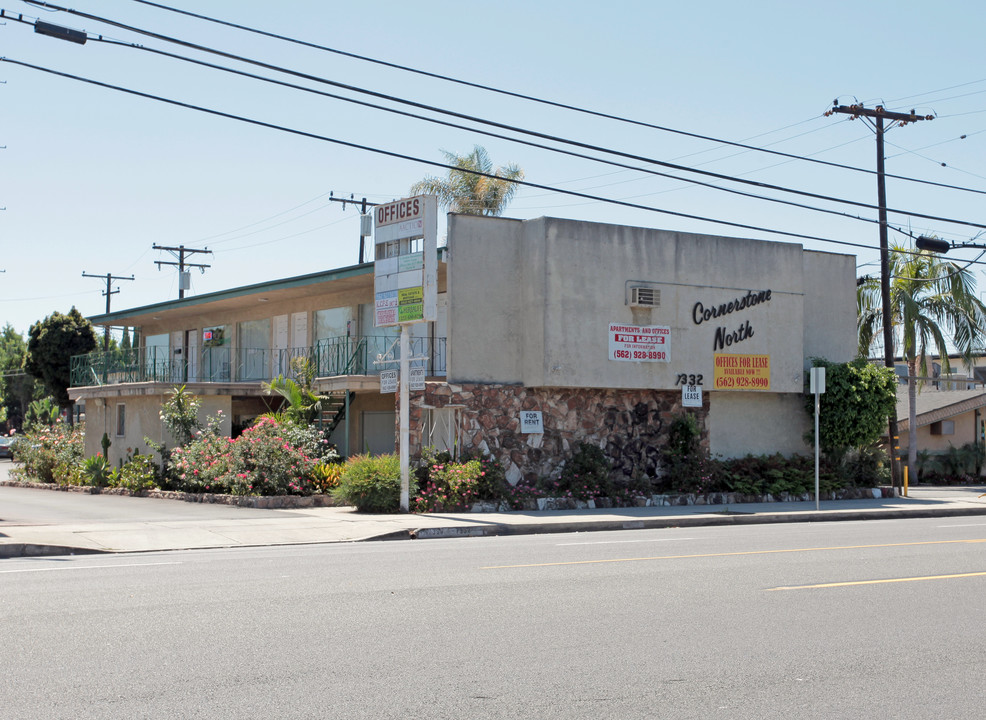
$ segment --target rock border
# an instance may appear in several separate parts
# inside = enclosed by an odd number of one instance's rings
[[[733,505],[782,502],[809,502],[814,499],[812,494],[748,495],[737,493],[710,493],[706,494],[661,494],[634,497],[628,503],[608,497],[585,501],[569,498],[532,498],[522,501],[520,508],[513,508],[508,501],[474,503],[469,509],[458,512],[492,513],[518,511],[536,511],[598,509],[625,507],[651,507]],[[180,491],[152,490],[135,493],[123,488],[81,486],[6,480],[0,482],[0,486],[5,486],[91,494],[124,495],[265,509],[299,509],[317,507],[348,507],[327,495],[293,496],[244,496],[210,493],[192,493]],[[847,488],[821,493],[820,500],[874,499],[900,497],[899,489],[888,486],[868,488]]]

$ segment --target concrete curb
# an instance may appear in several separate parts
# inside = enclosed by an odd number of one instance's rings
[[[861,521],[889,519],[976,516],[986,515],[986,506],[979,508],[951,508],[900,510],[820,511],[810,511],[791,513],[726,513],[702,515],[693,517],[683,516],[648,518],[633,520],[582,520],[567,522],[510,524],[499,523],[473,527],[444,527],[422,528],[388,534],[387,538],[371,539],[398,539],[401,535],[408,539],[424,539],[498,536],[532,534],[552,534],[640,529],[765,524]]]
[[[0,559],[23,557],[41,557],[92,554],[105,554],[112,551],[89,548],[27,543],[0,544]]]

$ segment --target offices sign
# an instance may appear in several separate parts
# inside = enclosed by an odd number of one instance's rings
[[[374,210],[375,276],[375,326],[382,327],[435,320],[437,316],[437,197],[430,195],[412,197],[377,206]]]

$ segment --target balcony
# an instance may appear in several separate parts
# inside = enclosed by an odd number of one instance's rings
[[[382,370],[397,368],[393,362],[400,359],[399,343],[394,336],[342,337],[319,340],[314,346],[276,350],[225,346],[201,348],[193,351],[192,356],[186,359],[182,354],[163,347],[153,347],[92,353],[73,357],[71,364],[71,387],[80,387],[148,382],[157,382],[174,384],[193,383],[266,382],[280,375],[290,375],[292,359],[300,357],[306,358],[314,364],[316,377],[331,377],[355,375],[379,375]],[[411,367],[425,367],[428,375],[441,377],[446,371],[446,338],[411,338]]]

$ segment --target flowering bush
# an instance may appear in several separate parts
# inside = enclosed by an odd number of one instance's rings
[[[317,428],[292,422],[283,418],[263,416],[235,440],[223,436],[219,431],[221,416],[209,418],[207,429],[196,432],[190,444],[170,451],[168,475],[172,487],[190,492],[205,492],[247,495],[305,495],[330,489],[335,484],[317,466],[338,459],[338,455]],[[316,484],[316,478],[324,478]]]
[[[309,495],[313,490],[311,482],[317,461],[284,436],[292,431],[293,425],[289,422],[280,422],[270,417],[260,417],[256,424],[244,431],[231,446],[231,476],[228,481],[232,494],[277,495]]]
[[[81,422],[72,427],[58,420],[53,426],[35,426],[14,442],[13,449],[16,458],[22,465],[11,472],[15,475],[19,475],[28,480],[46,483],[77,484],[81,482],[80,471],[81,463],[84,456],[84,426]]]
[[[196,432],[194,439],[187,446],[174,448],[170,453],[167,471],[168,482],[172,487],[189,492],[229,493],[230,489],[230,477],[232,473],[232,450],[233,440],[218,433],[218,424],[212,424],[211,419],[208,429]]]
[[[429,512],[459,510],[469,507],[471,503],[479,499],[479,484],[485,474],[479,460],[471,460],[463,463],[437,463],[428,467],[428,478],[420,487],[418,494],[414,499],[411,509],[417,512]]]

